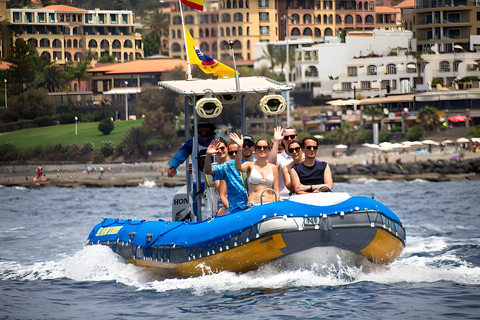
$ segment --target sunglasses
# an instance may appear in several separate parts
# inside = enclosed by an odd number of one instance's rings
[[[246,148],[246,147],[250,148],[254,146],[255,145],[251,142],[244,142],[243,147]]]
[[[308,150],[317,150],[318,148],[318,146],[306,146],[305,148]]]
[[[300,147],[296,147],[294,148],[289,148],[288,150],[290,153],[297,152],[300,150]]]
[[[265,150],[269,149],[269,146],[258,146],[257,144],[256,149],[259,150]]]
[[[223,145],[221,148],[220,146],[217,150],[217,151],[221,150],[222,152],[226,149]]]
[[[197,125],[197,126],[199,130],[203,129],[210,128],[210,125],[206,124],[199,124],[201,125]]]
[[[230,156],[236,155],[237,153],[237,151],[229,151],[228,154]]]
[[[284,136],[284,140],[290,140],[288,139],[292,140],[295,139],[296,135],[287,135],[289,136]]]

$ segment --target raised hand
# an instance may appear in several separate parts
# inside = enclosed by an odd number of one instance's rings
[[[220,140],[218,139],[216,139],[211,142],[206,151],[207,154],[216,154],[220,144]]]
[[[274,130],[274,141],[279,141],[283,140],[283,130],[281,126],[277,126]]]
[[[244,147],[243,146],[243,135],[240,136],[242,137],[237,137],[239,136],[235,133],[230,133],[229,138],[230,136],[230,139],[236,143],[239,147],[240,148]]]

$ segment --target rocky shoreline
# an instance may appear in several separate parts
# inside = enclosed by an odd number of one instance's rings
[[[334,182],[347,182],[353,179],[359,179],[366,178],[378,180],[404,180],[409,181],[417,179],[421,179],[433,182],[441,182],[456,179],[476,180],[480,178],[480,158],[473,158],[461,161],[454,159],[448,159],[429,160],[418,162],[409,162],[404,164],[388,163],[377,165],[349,164],[341,164],[331,165]],[[32,177],[25,176],[22,180],[22,169],[15,174],[5,175],[4,180],[0,185],[7,187],[14,187],[37,188],[48,186],[71,188],[136,187],[148,181],[154,182],[157,187],[176,187],[184,185],[186,181],[185,176],[169,178],[162,173],[152,169],[151,164],[144,164],[136,164],[130,168],[124,164],[103,174],[97,172],[87,174],[80,168],[70,172],[66,169],[62,172],[59,178],[49,178],[45,181],[33,181]]]

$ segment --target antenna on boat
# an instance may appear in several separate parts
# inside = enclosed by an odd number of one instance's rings
[[[236,89],[239,90],[240,90],[239,77],[238,71],[237,71],[235,59],[234,52],[234,42],[231,40],[229,40],[228,43],[232,56],[234,69],[235,73],[235,77]]]
[[[235,75],[235,79],[236,89],[238,91],[240,91],[239,75],[237,70],[234,53],[234,42],[231,40],[229,40],[228,43],[232,56]],[[245,125],[245,116],[246,118],[245,109],[245,96],[246,95],[242,94],[241,99],[241,131],[242,135],[246,134]]]

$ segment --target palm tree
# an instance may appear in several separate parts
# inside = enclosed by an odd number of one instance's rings
[[[415,58],[416,62],[417,71],[418,79],[418,83],[416,84],[420,84],[421,74],[421,65],[427,62],[422,58],[422,52],[420,51],[409,51],[404,54],[409,55],[410,55]]]
[[[79,87],[78,86],[78,91],[81,91],[80,88],[81,79],[85,79],[91,76],[92,75],[87,72],[87,70],[91,69],[90,62],[89,60],[81,60],[77,62],[71,61],[67,64],[66,68],[68,76],[72,79],[77,79]],[[86,82],[86,90],[88,90],[88,82]]]
[[[344,144],[350,147],[350,146],[354,144],[358,141],[357,137],[354,132],[352,126],[349,124],[344,122],[338,130],[337,133],[337,141],[342,144]]]
[[[264,60],[262,59],[270,60],[271,66],[271,70],[273,71],[275,64],[275,58],[276,54],[275,52],[276,50],[275,45],[271,44],[267,44],[266,49],[267,50],[263,49],[263,51],[264,55],[258,59],[256,60]]]
[[[379,118],[382,116],[382,112],[381,108],[377,105],[370,105],[366,106],[363,112],[365,115],[373,117],[372,118],[372,127],[375,120],[375,117]]]
[[[37,88],[44,88],[51,92],[58,92],[62,91],[67,84],[69,79],[67,75],[63,72],[59,70],[58,66],[54,62],[49,62],[44,66],[42,67],[36,75],[34,82]]]
[[[160,11],[156,10],[149,20],[149,24],[150,29],[141,36],[143,41],[148,35],[152,34],[155,40],[157,40],[159,44],[159,54],[163,55],[164,49],[168,55],[168,42],[169,36],[170,16],[168,13],[164,13],[162,9]]]
[[[432,132],[437,130],[439,128],[440,124],[440,119],[438,114],[438,110],[436,108],[428,106],[424,106],[426,107],[421,108],[418,113],[417,116],[417,120],[424,131],[428,132]]]
[[[140,125],[135,127],[131,127],[127,133],[123,138],[121,144],[126,149],[127,155],[133,154],[135,157],[142,156],[146,159],[148,154],[147,146],[147,142],[149,138],[146,132],[142,128]]]

